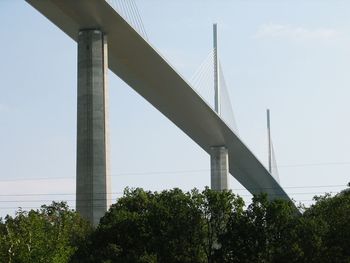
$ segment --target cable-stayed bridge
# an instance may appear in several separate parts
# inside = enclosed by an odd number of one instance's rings
[[[218,190],[228,189],[229,172],[252,194],[264,192],[271,198],[290,199],[273,175],[273,169],[266,169],[239,137],[234,119],[222,68],[218,57],[217,30],[214,24],[214,46],[201,68],[194,76],[192,81],[186,81],[149,42],[134,1],[76,0],[26,0],[35,8],[78,43],[78,97],[77,140],[77,174],[76,207],[78,211],[96,225],[109,206],[111,189],[109,168],[108,99],[108,87],[106,81],[108,68],[153,105],[192,139],[211,156],[211,188]],[[206,85],[214,85],[214,107],[196,91]],[[205,73],[213,70],[213,80]],[[213,69],[209,64],[213,60]]]

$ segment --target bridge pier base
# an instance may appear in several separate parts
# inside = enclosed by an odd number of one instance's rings
[[[211,155],[210,153],[211,159],[211,189],[214,190],[220,191],[228,189],[229,185],[229,170],[228,151],[226,147],[224,146],[214,146],[216,147],[211,147]]]
[[[76,198],[76,209],[83,217],[91,222],[94,226],[98,225],[100,219],[108,209],[111,198],[108,150],[109,143],[108,132],[108,106],[107,73],[108,69],[107,52],[107,38],[100,30],[88,29],[79,32],[78,41],[78,76],[77,121],[77,157]]]

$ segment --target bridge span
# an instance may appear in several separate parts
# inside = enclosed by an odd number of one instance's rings
[[[236,178],[250,193],[255,194],[263,192],[267,193],[270,198],[279,198],[291,200],[281,186],[241,139],[227,124],[203,99],[191,86],[146,39],[141,36],[129,23],[104,0],[87,1],[83,0],[25,0],[45,16],[75,41],[79,43],[79,32],[86,30],[96,30],[108,37],[106,41],[108,48],[108,68],[117,75],[175,124],[204,150],[209,154],[213,156],[213,147],[225,147],[227,151],[228,167],[230,174]],[[102,179],[103,189],[108,193],[108,179]],[[93,203],[97,206],[103,206],[104,211],[109,205],[105,203],[101,204]],[[84,188],[84,191],[98,191],[91,189]],[[78,170],[77,188],[79,184],[79,172]],[[100,180],[94,177],[94,183]],[[79,212],[79,205],[77,200],[77,209]],[[103,176],[108,177],[107,172]],[[97,217],[101,216],[101,210]],[[78,74],[80,69],[78,65]]]

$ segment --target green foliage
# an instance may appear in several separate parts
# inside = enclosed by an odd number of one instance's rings
[[[216,253],[217,257],[217,262],[312,262],[319,262],[313,260],[316,254],[312,254],[311,258],[308,254],[314,250],[313,246],[317,246],[318,229],[323,227],[311,220],[307,220],[300,214],[296,210],[293,204],[289,202],[281,200],[268,201],[266,194],[253,197],[252,202],[244,212],[232,214],[227,226],[227,230],[224,234],[220,236],[219,240],[222,245],[221,249]]]
[[[76,255],[75,262],[80,262],[83,258],[85,262],[170,262],[203,262],[200,258],[204,258],[201,241],[203,238],[201,211],[198,206],[197,200],[193,197],[199,194],[195,191],[188,193],[184,193],[179,189],[175,189],[158,193],[145,192],[141,189],[126,189],[124,196],[115,203],[101,220],[101,222],[94,234],[90,236],[83,248]]]
[[[194,190],[185,193],[179,189],[175,189],[159,192],[151,192],[138,189],[125,189],[124,195],[110,209],[101,220],[98,227],[92,231],[89,225],[63,203],[54,203],[50,206],[43,206],[41,210],[27,212],[19,210],[15,217],[7,216],[4,220],[0,218],[0,262],[84,262],[160,263],[203,263],[247,262],[270,263],[326,263],[331,262],[350,263],[350,189],[345,190],[335,196],[327,195],[315,197],[315,204],[309,208],[302,208],[303,213],[298,212],[294,204],[283,200],[271,200],[264,194],[253,197],[251,204],[246,207],[242,199],[229,191],[213,191],[207,188],[201,192]]]
[[[67,203],[62,202],[60,203],[54,202],[49,206],[44,206],[39,210],[32,210],[28,212],[21,210],[17,211],[15,217],[7,216],[4,221],[0,221],[0,262],[15,262],[22,263],[30,262],[61,263],[68,262],[76,250],[78,245],[90,229],[89,224],[80,218],[78,214],[68,209]]]
[[[204,238],[202,241],[203,245],[203,249],[206,255],[206,262],[214,262],[215,256],[216,251],[220,249],[221,245],[219,242],[218,238],[225,233],[227,229],[227,225],[232,214],[242,214],[244,206],[244,202],[242,198],[236,196],[230,191],[213,191],[207,188],[200,194],[197,193],[194,197],[197,201],[197,204],[200,208],[202,212],[202,216],[203,220],[202,225],[202,230],[204,234]]]
[[[321,254],[323,261],[319,262],[350,262],[350,189],[346,189],[333,197],[329,195],[315,197],[316,204],[314,205],[304,213],[304,217],[310,220],[317,220],[322,221],[325,226],[322,236],[322,247]]]
[[[316,204],[310,208],[303,208],[304,214],[298,212],[294,204],[283,200],[269,200],[267,195],[254,196],[251,204],[246,208],[242,199],[229,191],[216,192],[207,188],[202,193],[195,190],[185,194],[180,189],[175,189],[158,193],[146,192],[141,189],[126,190],[123,198],[119,199],[102,219],[100,225],[75,255],[75,262],[144,262],[170,263],[183,262],[258,262],[262,263],[331,262],[350,262],[349,247],[350,241],[349,236],[350,232],[349,225],[350,206],[349,191],[345,191],[334,197],[327,195],[316,198]]]

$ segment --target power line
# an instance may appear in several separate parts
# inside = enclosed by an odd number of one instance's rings
[[[8,203],[21,202],[51,202],[54,200],[42,199],[38,199],[34,200],[0,200],[0,203],[5,203],[10,202]],[[106,198],[108,199],[100,198],[87,198],[85,199],[78,199],[81,201],[92,201],[111,200],[115,200],[119,198]],[[289,193],[289,195],[300,195],[319,194],[325,194],[325,192],[298,192],[296,193]],[[61,201],[71,202],[76,201],[76,199],[58,199]],[[238,196],[242,197],[249,197],[252,195],[243,194]],[[278,196],[281,194],[272,194],[269,196]],[[333,193],[334,194],[336,192],[330,192],[331,194]]]
[[[299,167],[316,166],[328,166],[345,165],[350,165],[350,162],[321,162],[319,163],[310,163],[292,164],[278,165],[277,167],[285,168],[286,167]]]
[[[0,209],[4,209],[2,210],[9,209],[41,209],[43,205],[39,205],[41,206],[15,206],[7,207],[1,206]],[[315,202],[315,200],[311,199],[301,199],[297,200],[292,200],[295,202]],[[104,206],[93,206],[96,207],[106,207]],[[65,201],[67,200],[63,200],[61,201]],[[49,206],[51,205],[46,205]]]
[[[114,177],[118,177],[136,175],[153,175],[174,174],[179,174],[196,173],[210,171],[210,169],[199,169],[195,170],[189,170],[169,171],[164,171],[144,172],[135,172],[125,173],[111,174],[110,176]],[[23,178],[25,177],[19,178],[13,178],[0,180],[0,182],[20,181],[41,180],[54,180],[69,179],[74,180],[77,178],[74,176],[63,176],[61,177],[41,177]]]
[[[20,209],[18,208],[23,209],[40,209],[43,207],[41,206],[30,206],[22,207],[24,206],[20,206],[16,207],[0,207],[0,209]],[[100,206],[93,206],[98,208],[99,207],[103,208],[106,206],[102,206],[102,205]],[[83,207],[85,206],[80,206]],[[87,205],[86,207],[88,207]]]
[[[212,170],[210,169],[197,169],[195,170],[190,170],[168,171],[164,171],[142,172],[136,172],[122,173],[112,174],[109,176],[115,177],[145,175],[151,175],[182,174],[192,173],[207,172]],[[350,165],[350,162],[326,162],[322,163],[312,163],[296,164],[292,164],[278,165],[275,167],[282,168],[289,168],[302,167],[321,166],[325,166],[346,165]],[[16,178],[4,179],[0,180],[0,182],[20,181],[39,180],[56,180],[67,179],[74,180],[77,178],[74,176],[64,176],[60,177],[48,177],[20,178]]]
[[[16,203],[16,202],[20,203],[25,202],[23,203],[36,202],[50,202],[54,201],[59,202],[63,201],[64,202],[74,202],[77,200],[75,199],[58,199],[54,200],[48,199],[38,199],[34,200],[0,200],[0,203]],[[101,198],[87,198],[85,199],[79,199],[79,201],[102,201],[106,200],[111,201],[117,200],[120,198],[105,198],[107,199]]]
[[[24,193],[22,194],[0,194],[0,197],[20,196],[59,196],[64,195],[62,196],[76,195],[76,193]],[[112,192],[110,193],[94,193],[97,194],[123,194],[123,192]],[[88,194],[87,192],[86,194]],[[82,195],[84,195],[83,193]]]
[[[297,189],[314,188],[325,188],[342,187],[347,187],[347,185],[346,184],[343,184],[339,185],[323,185],[305,186],[288,186],[284,187],[282,186],[283,189]],[[232,188],[231,190],[239,191],[242,190],[255,190],[266,189],[264,190],[273,189],[278,189],[280,188],[270,187],[263,187],[261,188],[251,188],[247,189],[243,188],[235,188],[237,189]]]
[[[62,196],[76,195],[76,193],[22,193],[20,194],[0,194],[0,197],[23,196]],[[285,189],[298,189],[317,188],[324,188],[343,187],[347,187],[347,185],[346,184],[342,184],[340,185],[325,185],[305,186],[292,186],[282,187]],[[326,192],[304,192],[300,193],[289,193],[290,195],[295,194],[323,194]],[[253,190],[255,189],[236,188],[232,188],[229,190],[236,191],[246,191]],[[104,192],[102,193],[95,193],[98,194],[124,194],[124,192]],[[262,189],[280,189],[278,188],[272,188],[265,187],[267,188],[259,188],[259,190]],[[272,195],[281,195],[279,194],[269,194]],[[154,191],[157,192],[162,192],[162,190],[160,191]],[[84,195],[84,193],[83,194],[80,195]]]

